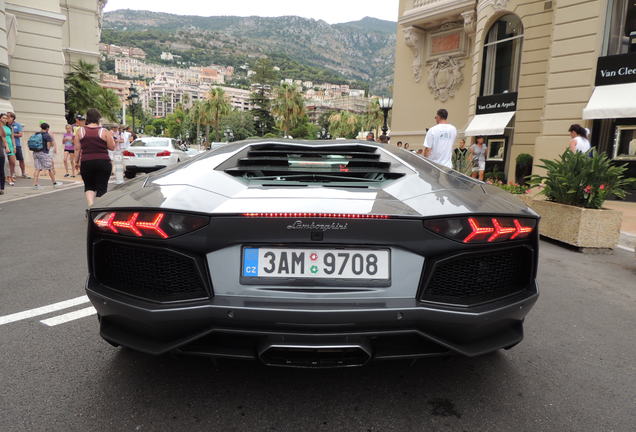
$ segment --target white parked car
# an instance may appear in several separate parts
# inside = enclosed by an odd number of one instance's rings
[[[175,165],[180,162],[188,159],[192,156],[172,138],[156,137],[144,137],[134,141],[128,148],[122,151],[123,160],[126,178],[134,178],[138,172],[146,173],[158,170],[167,167]]]

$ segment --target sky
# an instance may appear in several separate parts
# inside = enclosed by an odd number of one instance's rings
[[[397,21],[399,0],[256,0],[109,0],[104,11],[111,11],[119,9],[135,9],[186,15],[214,16],[225,15],[250,16],[272,16],[295,15],[307,18],[321,19],[331,24],[358,20],[367,16],[393,21]]]

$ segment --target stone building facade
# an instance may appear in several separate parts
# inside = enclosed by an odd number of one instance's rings
[[[450,114],[449,120],[468,138],[483,134],[490,143],[487,171],[497,168],[503,171],[510,182],[515,179],[515,158],[522,153],[534,155],[535,172],[541,158],[553,159],[564,151],[569,140],[568,127],[577,122],[592,131],[592,144],[617,160],[627,161],[635,169],[636,163],[636,1],[627,0],[400,0],[396,60],[392,141],[410,142],[411,148],[421,146],[427,129],[433,125],[437,108],[446,108]],[[602,80],[602,73],[624,75],[617,80]]]
[[[64,87],[64,74],[70,70],[70,65],[81,60],[97,63],[99,59],[98,45],[100,37],[102,12],[107,0],[0,0],[0,112],[14,111],[25,128],[25,136],[38,130],[41,121],[47,121],[55,133],[63,133],[65,124]]]

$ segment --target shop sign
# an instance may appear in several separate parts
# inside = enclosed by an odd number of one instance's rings
[[[636,52],[627,54],[608,56],[598,58],[595,86],[622,84],[636,82]]]
[[[516,111],[517,107],[517,99],[518,93],[514,92],[515,93],[504,93],[487,96],[482,96],[477,98],[477,103],[476,114],[487,114]]]
[[[7,100],[11,98],[10,72],[9,67],[2,65],[0,65],[0,98]]]

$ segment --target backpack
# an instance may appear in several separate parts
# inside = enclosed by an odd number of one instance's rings
[[[43,137],[41,133],[37,133],[33,135],[28,139],[28,144],[29,150],[37,152],[42,151],[44,148],[44,141]]]

